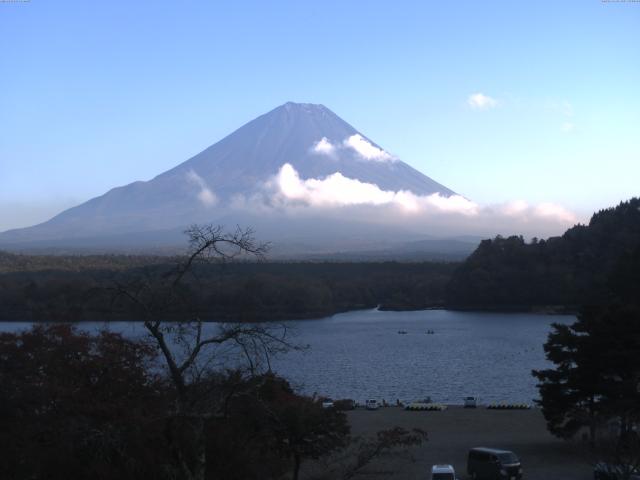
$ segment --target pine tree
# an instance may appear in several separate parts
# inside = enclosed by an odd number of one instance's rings
[[[588,428],[591,442],[595,442],[598,425],[613,421],[618,425],[620,437],[640,426],[640,248],[622,256],[609,281],[610,294],[606,304],[582,308],[577,321],[570,326],[555,324],[544,347],[548,360],[555,364],[555,368],[537,371],[532,373],[539,381],[540,403],[550,431],[559,437],[570,438],[583,429]]]

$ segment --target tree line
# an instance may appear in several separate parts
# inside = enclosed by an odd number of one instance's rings
[[[230,261],[222,263],[200,263],[193,266],[193,273],[181,286],[183,294],[189,300],[171,305],[163,312],[167,319],[180,319],[194,308],[202,319],[224,321],[259,321],[322,317],[346,310],[373,308],[379,305],[391,309],[417,309],[443,305],[446,285],[456,264],[432,262],[410,263],[383,262],[367,263],[287,263]],[[0,320],[16,321],[140,320],[132,305],[119,299],[114,300],[108,291],[113,285],[162,276],[178,258],[169,259],[147,258],[148,264],[136,256],[129,268],[121,257],[114,257],[114,267],[105,268],[110,257],[73,258],[63,257],[57,266],[52,260],[47,270],[20,270],[0,274]],[[19,263],[28,263],[29,256],[24,257]]]
[[[608,282],[614,269],[624,256],[632,254],[640,245],[640,198],[634,198],[615,207],[596,212],[592,217],[588,225],[578,225],[566,231],[562,236],[541,240],[535,238],[527,242],[522,236],[498,237],[492,240],[484,240],[466,261],[457,268],[447,286],[446,303],[449,307],[466,309],[527,310],[537,308],[558,307],[562,310],[575,311],[582,305],[608,302],[609,289]]]

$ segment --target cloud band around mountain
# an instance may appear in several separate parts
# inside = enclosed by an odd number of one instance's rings
[[[281,195],[284,201],[301,202],[312,207],[337,207],[357,205],[394,205],[407,212],[414,212],[430,210],[467,215],[476,215],[478,206],[474,203],[458,195],[444,197],[437,193],[426,196],[416,195],[408,190],[392,191],[382,190],[376,184],[363,182],[356,179],[346,177],[338,171],[322,179],[313,178],[307,179],[302,179],[292,165],[287,163],[283,165],[275,178],[274,183],[277,187],[277,194]]]
[[[509,234],[519,232],[537,235],[556,232],[575,224],[578,219],[573,213],[561,206],[553,203],[530,204],[521,200],[494,205],[481,205],[459,195],[445,196],[436,193],[428,195],[417,195],[407,190],[394,191],[381,189],[378,185],[347,177],[337,172],[322,178],[311,178],[303,179],[291,164],[287,163],[263,186],[261,193],[249,198],[236,197],[231,207],[267,213],[274,212],[296,215],[313,215],[320,212],[331,216],[390,225],[406,222],[408,217],[417,230],[424,230],[432,233],[441,231],[465,233],[505,232]]]

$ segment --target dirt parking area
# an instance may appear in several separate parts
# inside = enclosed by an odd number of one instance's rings
[[[466,472],[466,456],[469,448],[479,446],[499,448],[514,451],[522,461],[525,480],[586,480],[594,478],[585,456],[579,453],[579,445],[559,440],[547,432],[543,415],[538,409],[524,410],[489,410],[485,408],[470,409],[454,406],[440,412],[409,411],[396,407],[381,408],[375,411],[358,409],[348,413],[353,435],[373,436],[377,431],[398,426],[406,428],[420,428],[428,431],[429,441],[421,447],[411,450],[416,462],[391,458],[384,458],[370,465],[360,478],[430,479],[431,465],[441,463],[453,465],[460,480],[469,478]]]

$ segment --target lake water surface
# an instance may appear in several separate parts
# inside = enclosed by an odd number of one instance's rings
[[[571,324],[576,317],[552,315],[460,312],[441,310],[394,312],[367,310],[340,314],[322,319],[284,322],[294,333],[296,343],[310,345],[306,351],[289,353],[273,360],[273,369],[288,378],[296,388],[307,394],[317,393],[335,398],[352,398],[362,402],[367,398],[409,401],[431,396],[434,401],[459,404],[465,395],[479,395],[482,402],[510,401],[530,403],[537,396],[536,381],[531,375],[531,370],[544,368],[549,365],[544,356],[543,345],[553,323]],[[130,336],[139,336],[143,331],[142,324],[133,322],[111,322],[107,327]],[[0,323],[0,330],[7,331],[29,328],[30,323]],[[104,323],[86,323],[81,327],[91,329],[105,327]]]
[[[572,323],[576,319],[571,316],[481,313],[431,310],[408,312],[359,311],[342,314],[316,321],[290,322],[298,333],[298,340],[311,346],[308,352],[290,354],[276,361],[276,369],[308,393],[318,392],[337,398],[404,400],[413,400],[430,396],[435,402],[460,403],[465,395],[479,395],[484,402],[505,401],[530,403],[537,396],[536,381],[531,375],[531,370],[548,367],[542,348],[553,323]],[[425,334],[431,329],[435,334]],[[408,333],[399,334],[400,329]]]

